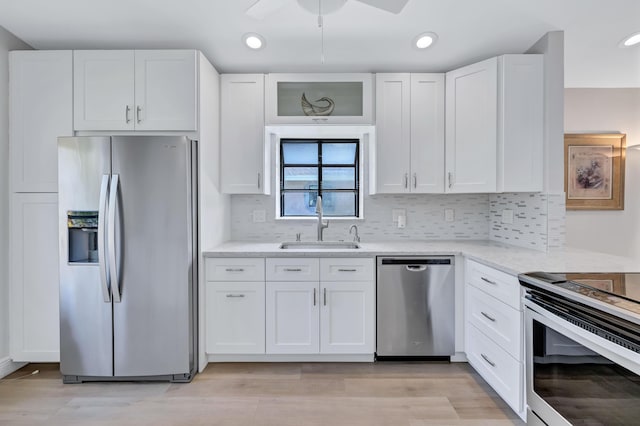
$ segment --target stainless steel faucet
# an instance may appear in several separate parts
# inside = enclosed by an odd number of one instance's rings
[[[355,235],[353,241],[356,242],[360,242],[360,238],[358,233],[358,229],[357,225],[353,224],[349,229],[349,233],[351,236],[352,230],[355,230]]]
[[[317,231],[317,241],[323,241],[323,230],[329,226],[328,222],[323,221],[323,217],[322,198],[318,194],[316,204],[316,213],[318,218]]]

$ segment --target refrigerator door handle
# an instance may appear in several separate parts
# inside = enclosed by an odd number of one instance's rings
[[[107,199],[109,187],[109,175],[104,174],[102,178],[100,193],[98,220],[98,233],[97,237],[98,241],[98,256],[102,291],[104,302],[109,304],[111,301],[111,297],[108,279],[107,262],[105,257],[106,253],[105,229],[106,227]]]
[[[119,181],[119,175],[113,174],[111,180],[108,208],[108,240],[109,248],[108,252],[111,283],[111,288],[114,302],[119,303],[121,302],[121,297],[119,285],[119,280],[116,259],[116,234],[115,230],[116,214],[116,206]]]

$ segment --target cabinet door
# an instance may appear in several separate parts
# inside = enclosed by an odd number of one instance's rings
[[[13,194],[11,199],[10,266],[10,351],[12,360],[18,362],[59,362],[59,311],[58,246],[58,219],[57,194]]]
[[[134,50],[99,50],[97,51],[74,51],[74,96],[74,130],[134,130]]]
[[[446,170],[447,174],[446,191],[456,193],[496,192],[497,124],[497,58],[492,58],[451,72],[446,73]]]
[[[303,354],[319,352],[319,305],[318,282],[266,282],[266,352],[272,354]]]
[[[409,192],[410,152],[411,135],[410,128],[410,74],[376,74],[376,165],[375,169],[376,193],[402,193]]]
[[[176,131],[197,131],[197,61],[196,50],[135,50],[135,130]]]
[[[498,192],[536,192],[543,190],[543,141],[544,135],[543,100],[544,94],[543,55],[531,54],[516,54],[499,56],[499,86],[500,100],[498,126]]]
[[[418,193],[444,193],[444,163],[445,159],[444,150],[444,74],[411,74],[411,111],[410,115],[411,129],[411,148],[410,161],[411,177],[410,182],[411,192]]]
[[[270,190],[269,182],[265,181],[264,169],[265,163],[264,118],[264,74],[246,74],[238,75],[228,74],[221,76],[221,159],[221,170],[222,192],[233,194],[268,194]]]
[[[9,53],[10,63],[10,118],[11,192],[57,192],[57,136],[71,136],[73,132],[73,63],[71,51],[14,51]]]
[[[206,290],[206,352],[214,354],[252,354],[265,352],[265,282],[208,282]]]
[[[321,283],[320,302],[321,306],[320,321],[320,348],[322,353],[374,353],[374,284],[372,280],[368,282],[325,282]]]

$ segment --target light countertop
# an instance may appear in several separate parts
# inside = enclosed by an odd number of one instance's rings
[[[572,248],[543,252],[495,242],[482,240],[474,241],[444,240],[422,241],[405,241],[375,242],[360,242],[360,249],[279,249],[280,242],[266,243],[254,242],[230,241],[203,251],[204,257],[372,257],[380,255],[396,256],[415,255],[461,255],[512,274],[536,271],[559,272],[640,272],[640,262],[633,259]]]

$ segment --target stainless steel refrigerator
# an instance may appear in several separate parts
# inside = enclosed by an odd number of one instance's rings
[[[197,143],[185,137],[128,136],[124,137],[61,137],[58,141],[59,180],[60,326],[61,372],[65,383],[118,380],[168,380],[178,382],[191,381],[196,369],[197,209]]]

